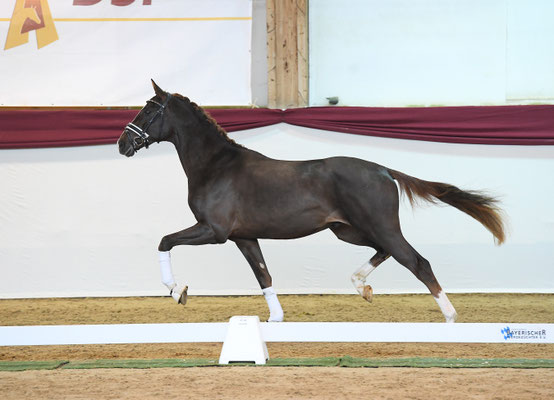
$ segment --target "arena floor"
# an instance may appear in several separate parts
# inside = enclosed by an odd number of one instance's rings
[[[266,367],[232,367],[125,369],[104,369],[0,372],[0,391],[5,399],[34,398],[154,398],[209,397],[214,399],[342,398],[356,396],[371,398],[514,398],[548,399],[554,397],[554,369],[477,368],[467,369],[421,368]],[[0,319],[3,325],[24,325],[191,322],[224,322],[233,315],[259,315],[261,320],[267,318],[266,304],[262,296],[225,297],[191,297],[186,307],[178,306],[170,298],[112,298],[0,300]],[[554,344],[440,344],[396,343],[268,343],[270,358],[351,357],[386,359],[414,357],[554,359]],[[394,322],[442,322],[442,315],[430,295],[378,295],[369,305],[358,296],[332,295],[280,296],[287,321],[371,321]],[[0,361],[166,359],[219,358],[221,343],[171,344],[0,347]],[[450,297],[459,314],[459,322],[491,322],[554,323],[554,295],[518,294],[457,294]]]

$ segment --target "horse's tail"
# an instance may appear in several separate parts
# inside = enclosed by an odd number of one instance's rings
[[[401,193],[405,193],[413,207],[418,197],[434,204],[439,200],[450,205],[469,215],[481,223],[485,228],[491,232],[495,239],[496,244],[499,245],[505,241],[505,228],[501,208],[498,206],[499,200],[480,191],[464,191],[452,185],[443,183],[426,181],[389,169],[390,176],[398,182]]]

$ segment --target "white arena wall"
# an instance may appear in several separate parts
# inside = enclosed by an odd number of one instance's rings
[[[310,43],[309,68],[310,106],[328,105],[327,97],[338,96],[340,105],[400,106],[417,105],[472,105],[554,103],[554,54],[552,45],[554,37],[554,2],[549,0],[318,0],[309,3],[309,37]]]
[[[157,262],[157,246],[162,236],[194,224],[194,219],[187,205],[187,182],[172,144],[163,143],[141,151],[131,159],[120,156],[115,145],[65,148],[6,150],[0,151],[0,298],[165,295],[167,289],[161,284]],[[275,158],[297,160],[342,155],[348,155],[370,160],[424,179],[448,182],[469,189],[486,189],[501,196],[509,221],[508,243],[496,247],[491,236],[478,222],[450,207],[424,206],[413,209],[404,201],[401,210],[402,229],[408,240],[431,264],[439,281],[447,292],[537,292],[554,293],[554,212],[551,206],[553,196],[554,146],[508,146],[451,144],[378,138],[315,130],[281,124],[230,134],[237,142]],[[337,240],[329,230],[306,238],[287,241],[262,240],[261,245],[278,293],[355,293],[350,281],[351,273],[373,255],[373,250],[350,245]],[[232,242],[221,245],[175,248],[172,252],[174,273],[179,281],[188,283],[190,295],[260,294],[260,290],[248,265]],[[402,266],[390,258],[372,274],[369,280],[376,293],[426,293],[426,288]]]

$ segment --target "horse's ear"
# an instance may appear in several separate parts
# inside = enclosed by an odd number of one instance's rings
[[[163,99],[165,99],[167,93],[160,88],[154,81],[155,80],[151,79],[152,85],[157,96],[158,96]]]

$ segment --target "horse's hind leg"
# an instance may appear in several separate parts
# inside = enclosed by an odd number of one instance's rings
[[[401,264],[410,270],[421,282],[425,284],[435,299],[447,322],[456,322],[457,314],[454,308],[435,277],[429,262],[418,253],[405,239],[399,231],[385,239],[389,244],[384,246],[390,250],[393,257]]]
[[[373,288],[368,284],[366,284],[366,279],[370,273],[374,271],[380,264],[390,257],[390,254],[377,247],[377,252],[369,261],[365,263],[358,269],[354,273],[351,277],[351,281],[358,292],[366,301],[371,302],[373,295]],[[369,241],[363,233],[358,231],[351,226],[343,224],[337,224],[330,227],[330,228],[340,240],[356,245],[372,247],[376,248],[376,246]]]
[[[413,250],[416,254],[417,262],[415,271],[410,269],[416,276],[416,277],[426,285],[435,299],[445,318],[446,322],[454,323],[457,317],[457,312],[440,286],[433,273],[429,262],[419,254]]]
[[[390,254],[383,251],[378,251],[370,260],[362,265],[359,269],[355,271],[351,278],[352,283],[360,295],[368,302],[372,302],[373,292],[372,287],[368,284],[366,284],[366,279],[368,275],[372,272],[383,262],[390,257]]]
[[[340,224],[329,227],[338,238],[351,244],[373,247],[378,251],[372,258],[358,269],[352,276],[352,281],[357,290],[363,298],[370,302],[372,298],[372,289],[370,285],[366,285],[365,281],[368,275],[372,272],[383,262],[392,255],[398,262],[407,268],[422,282],[426,285],[438,304],[447,322],[454,322],[457,317],[457,313],[436,279],[428,261],[424,258],[406,241],[401,232],[398,224],[392,224],[382,221],[374,221],[373,226],[380,233],[378,240],[373,233],[363,231],[348,225]]]
[[[282,322],[283,320],[284,314],[276,293],[272,286],[272,279],[269,273],[258,242],[256,239],[239,239],[231,238],[235,243],[250,265],[261,288],[269,308],[270,314],[268,322]]]

